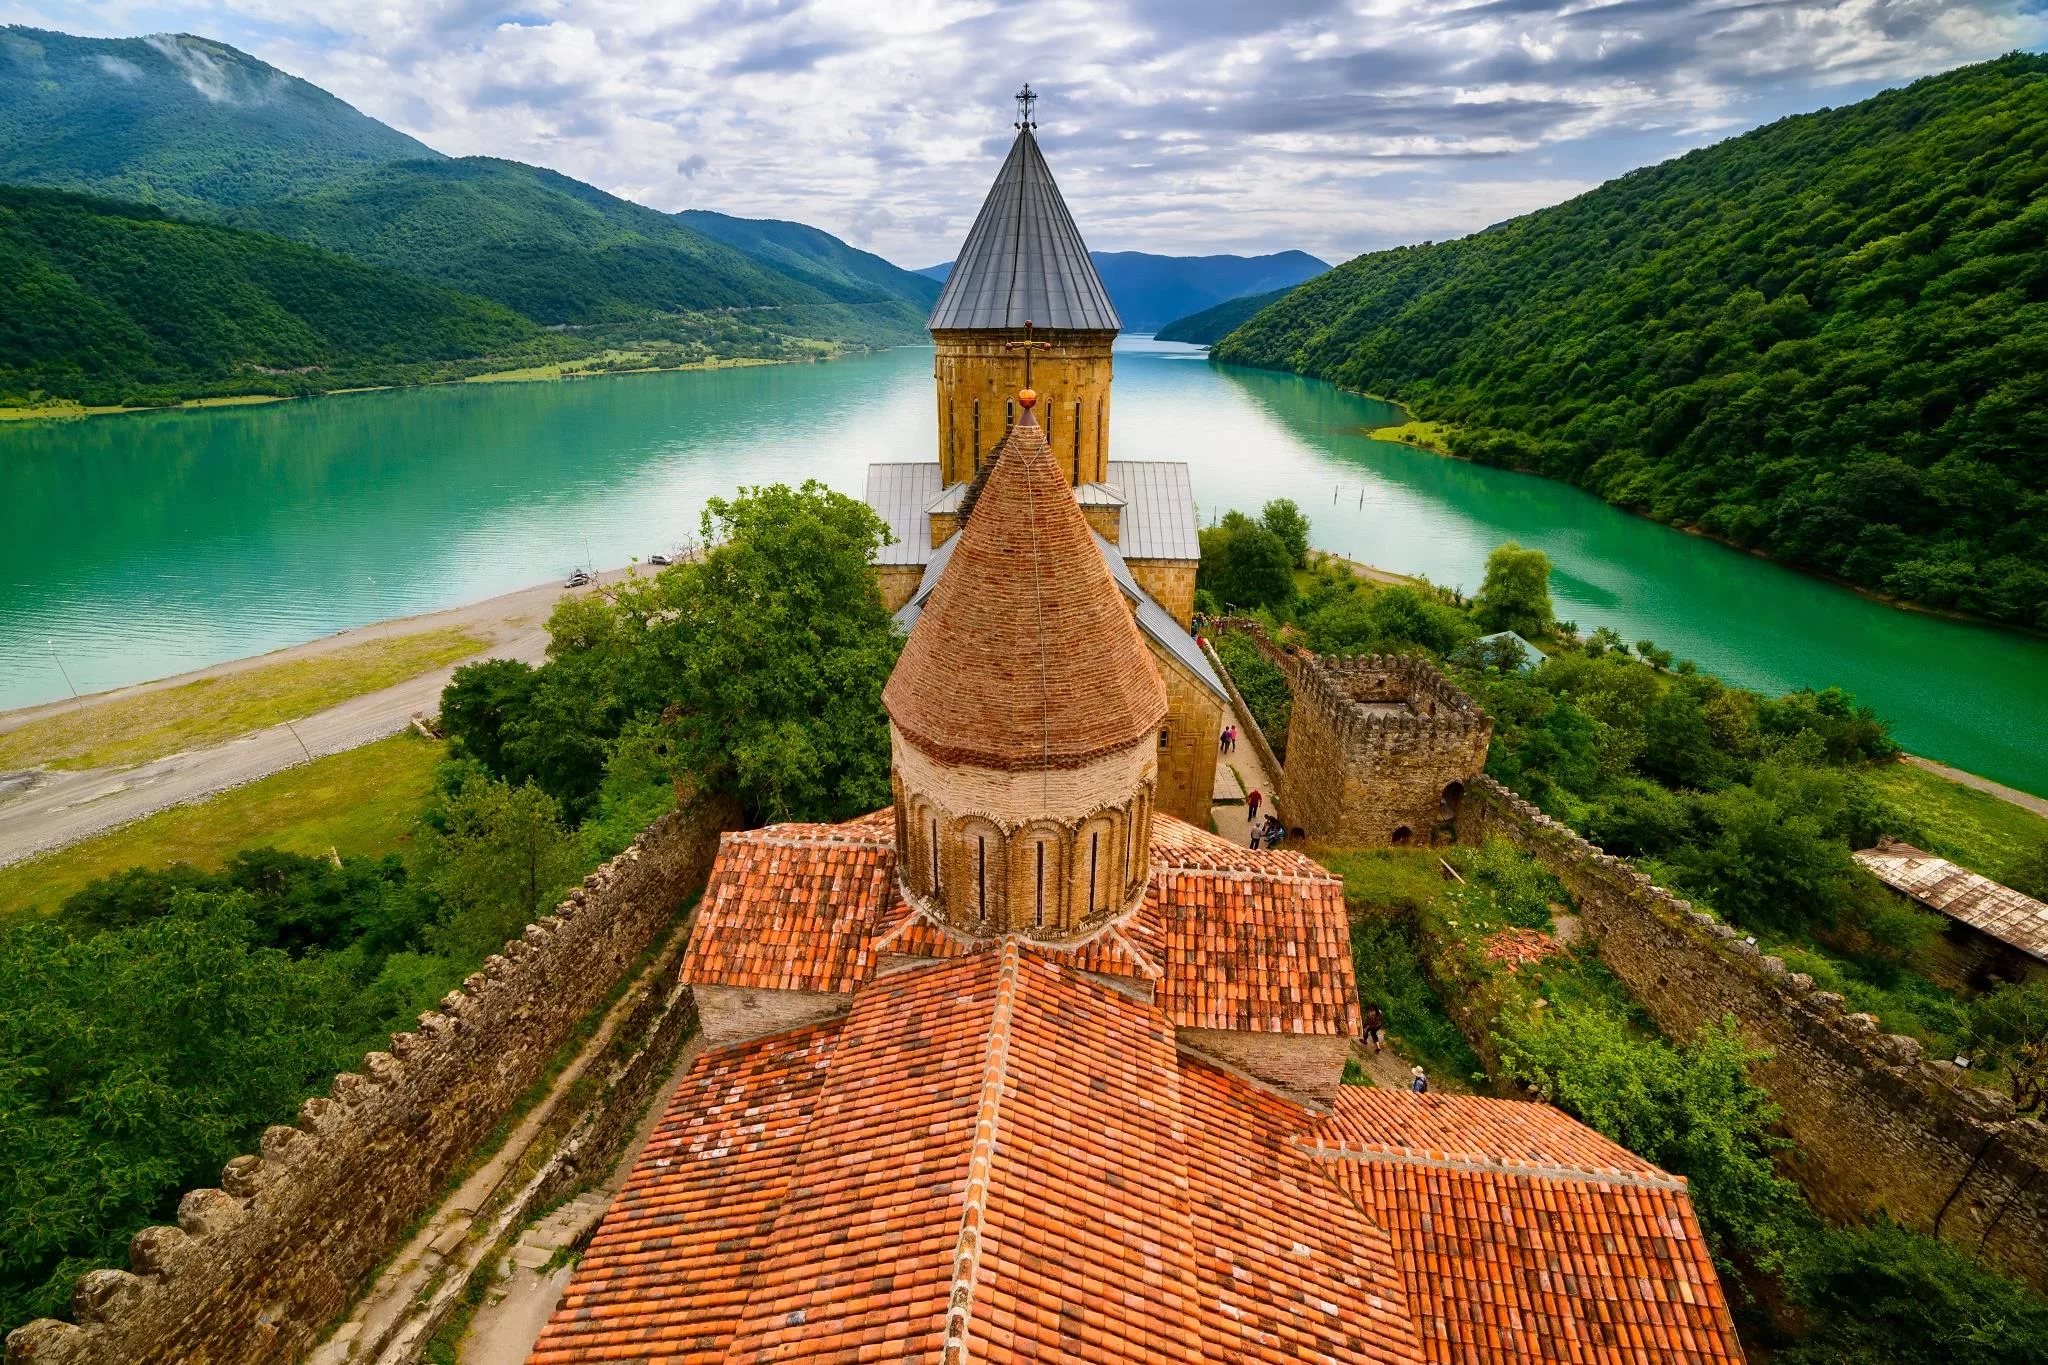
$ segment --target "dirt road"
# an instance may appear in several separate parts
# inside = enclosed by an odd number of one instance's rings
[[[0,866],[96,835],[154,812],[198,800],[320,756],[347,750],[404,730],[414,713],[437,711],[439,694],[457,666],[486,657],[514,658],[537,664],[546,654],[545,618],[565,590],[551,583],[465,606],[344,632],[285,650],[85,698],[89,706],[151,690],[329,651],[370,638],[452,627],[467,629],[491,642],[480,654],[293,722],[258,731],[221,745],[180,753],[131,768],[68,772],[37,769],[0,775]],[[0,731],[52,710],[46,705],[0,715]],[[619,580],[624,569],[599,575],[600,584]]]

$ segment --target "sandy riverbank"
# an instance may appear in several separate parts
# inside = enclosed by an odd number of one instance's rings
[[[463,605],[350,628],[303,643],[171,676],[84,695],[80,700],[65,699],[0,712],[0,733],[52,713],[119,700],[208,678],[218,678],[297,659],[310,658],[365,641],[447,628],[460,629],[485,641],[487,654],[495,647],[541,629],[557,601],[569,592],[558,579]],[[596,580],[599,585],[615,583],[632,571],[629,567],[600,571]]]

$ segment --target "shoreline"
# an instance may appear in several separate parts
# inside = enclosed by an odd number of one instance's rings
[[[86,708],[327,653],[365,641],[447,628],[465,628],[487,641],[478,658],[511,640],[544,628],[547,617],[562,597],[616,584],[635,571],[645,571],[648,566],[638,563],[599,571],[588,588],[569,589],[556,579],[447,607],[377,620],[264,652],[231,659],[174,674],[56,700],[0,710],[0,734],[57,713]]]
[[[231,395],[185,399],[162,405],[122,406],[90,406],[66,401],[32,408],[0,407],[0,424],[77,421],[95,417],[124,416],[296,402],[361,394],[477,384],[550,382],[660,373],[678,373],[815,363],[839,359],[846,355],[874,353],[836,348],[818,354],[794,358],[718,357],[671,366],[649,366],[582,370],[570,368],[582,362],[572,361],[406,384],[368,385],[289,395],[267,394]]]
[[[1886,607],[1953,622],[2038,639],[2048,639],[2048,629],[2003,621],[1956,609],[1935,606],[1891,595],[1813,567],[1783,560],[1756,548],[1743,546],[1698,526],[1662,521],[1624,503],[1610,501],[1576,483],[1521,466],[1488,465],[1577,489],[1607,506],[1675,532],[1705,540],[1794,573],[1829,584]],[[1406,421],[1362,430],[1364,437],[1446,459],[1477,464],[1468,457],[1406,437],[1380,434],[1424,424],[1442,429],[1446,424],[1419,420],[1403,402],[1386,396],[1332,384],[1343,392],[1391,405],[1402,414]]]

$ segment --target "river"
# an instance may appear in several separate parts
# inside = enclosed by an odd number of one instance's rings
[[[869,461],[933,458],[930,351],[915,348],[822,364],[380,392],[267,405],[0,427],[0,708],[64,697],[68,676],[82,692],[175,673],[378,620],[458,604],[558,575],[588,561],[603,566],[666,549],[695,534],[704,500],[746,484],[814,478],[858,496]],[[1768,691],[1838,684],[1880,709],[1909,749],[2027,790],[2048,795],[2048,641],[1885,607],[1834,586],[1630,515],[1554,481],[1457,462],[1364,437],[1363,430],[1395,419],[1389,406],[1298,377],[1215,368],[1195,349],[1133,338],[1120,346],[1111,433],[1116,458],[1188,460],[1204,515],[1292,496],[1315,522],[1314,543],[1387,568],[1475,589],[1490,547],[1510,537],[1549,552],[1559,617],[1648,639],[1731,680]]]

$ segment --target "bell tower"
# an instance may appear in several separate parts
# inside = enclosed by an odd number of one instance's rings
[[[1032,107],[1038,97],[1027,83],[1018,93],[1017,137],[956,259],[928,322],[935,344],[939,462],[944,486],[970,481],[1021,417],[1010,379],[1017,347],[1028,342],[1036,352],[1037,423],[1055,466],[1070,487],[1107,480],[1112,344],[1122,325],[1036,142]]]

